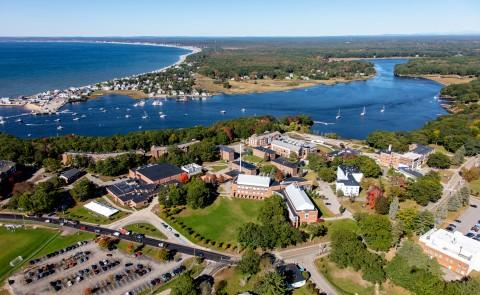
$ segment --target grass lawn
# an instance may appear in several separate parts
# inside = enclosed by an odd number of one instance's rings
[[[312,198],[313,201],[319,210],[320,210],[322,219],[323,218],[326,218],[335,216],[328,208],[324,203],[324,201],[320,198]]]
[[[333,151],[334,149],[324,145],[317,144],[316,146],[318,150],[325,153],[329,153]]]
[[[68,235],[58,235],[47,245],[38,252],[34,257],[41,257],[47,254],[60,249],[64,248],[73,244],[79,241],[92,240],[96,235],[92,233],[78,231],[77,233]]]
[[[68,209],[65,213],[64,217],[69,219],[73,219],[85,222],[96,224],[108,224],[125,217],[130,213],[124,211],[120,211],[109,218],[103,216],[95,213],[83,207],[83,204],[79,204],[72,208]]]
[[[264,159],[254,155],[242,155],[242,160],[246,161],[247,162],[256,163],[254,164],[259,163],[264,161]]]
[[[469,183],[469,186],[472,194],[478,196],[480,193],[480,179],[476,180],[475,180]]]
[[[312,291],[307,288],[307,286],[303,286],[303,287],[296,289],[294,289],[293,293],[292,291],[292,295],[314,295],[318,293],[313,293]]]
[[[236,240],[237,229],[244,224],[248,222],[254,221],[263,202],[259,201],[242,199],[229,199],[225,197],[219,197],[213,204],[206,208],[194,210],[189,208],[186,209],[176,216],[177,219],[200,234],[207,239],[227,243],[231,243]]]
[[[367,203],[358,201],[351,202],[351,201],[345,198],[345,199],[340,202],[341,204],[342,205],[349,210],[352,214],[355,213],[359,212],[370,213],[374,213],[374,210],[370,209],[367,205]]]
[[[338,268],[334,263],[329,261],[325,259],[320,258],[315,261],[317,268],[331,284],[334,287],[342,294],[347,295],[352,295],[356,294],[361,295],[370,295],[374,294],[374,285],[362,279],[361,274],[357,272],[350,268],[342,269]]]
[[[137,233],[145,234],[145,235],[153,237],[162,239],[166,239],[167,237],[158,229],[154,226],[148,223],[138,223],[134,224],[131,224],[124,227],[128,230],[133,231]]]
[[[414,200],[408,199],[404,201],[399,203],[399,207],[400,209],[413,208],[420,210],[421,208],[421,206],[417,204]]]
[[[211,171],[213,172],[217,172],[221,170],[225,169],[229,166],[225,164],[220,164],[218,165],[214,165],[210,167],[212,168]]]

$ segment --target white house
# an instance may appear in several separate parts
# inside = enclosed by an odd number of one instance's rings
[[[196,175],[202,173],[202,166],[199,165],[195,163],[190,163],[192,164],[188,164],[180,167],[182,168],[181,169],[186,172],[190,176]]]
[[[360,189],[360,183],[363,178],[363,173],[361,173],[359,169],[355,166],[350,166],[340,165],[337,169],[336,192],[341,191],[346,196],[350,196],[354,197],[359,195]]]

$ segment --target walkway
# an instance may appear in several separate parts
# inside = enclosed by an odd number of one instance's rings
[[[318,180],[318,184],[319,186],[318,188],[321,192],[326,198],[324,203],[330,203],[330,205],[325,204],[325,206],[336,216],[328,218],[323,218],[326,220],[336,220],[340,219],[353,218],[351,213],[347,210],[342,214],[340,213],[340,209],[341,205],[338,199],[338,198],[333,191],[329,184],[321,180]]]

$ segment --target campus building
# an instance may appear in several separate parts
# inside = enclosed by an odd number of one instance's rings
[[[267,146],[271,144],[273,140],[277,139],[281,137],[281,135],[279,132],[275,131],[276,132],[266,132],[262,134],[255,134],[249,137],[248,140],[248,145],[252,147]]]
[[[233,161],[235,158],[235,151],[233,148],[226,146],[221,145],[220,147],[219,145],[220,159],[227,161]]]
[[[236,170],[240,172],[241,173],[249,175],[256,175],[257,173],[257,168],[254,164],[242,161],[241,162],[237,160],[237,161],[230,162],[229,165],[231,170]]]
[[[257,199],[261,200],[271,196],[274,190],[280,189],[280,185],[271,181],[270,177],[254,175],[239,174],[232,184],[232,194],[234,197],[252,199]]]
[[[292,154],[298,157],[305,157],[311,153],[316,152],[316,145],[311,143],[305,142],[307,141],[294,139],[287,136],[284,136],[278,139],[272,140],[271,149],[277,154],[283,157],[289,158]]]
[[[469,274],[473,270],[480,271],[480,242],[465,236],[459,231],[452,232],[442,229],[435,229],[435,227],[420,237],[419,242],[424,252],[432,258],[435,258],[440,265],[460,275],[465,276]]]
[[[125,181],[111,185],[106,187],[108,194],[113,197],[113,201],[123,206],[132,207],[136,208],[145,206],[149,203],[152,198],[156,196],[159,190],[159,186],[154,183],[145,183],[144,181],[137,179],[130,179]]]
[[[378,158],[380,165],[395,168],[404,167],[412,169],[417,169],[424,165],[428,159],[428,156],[434,152],[433,148],[426,146],[417,144],[413,144],[409,147],[409,151],[405,153],[400,153],[392,151],[391,146],[385,151],[381,151]]]
[[[262,146],[260,146],[252,148],[252,153],[253,155],[268,161],[276,158],[276,154],[273,150],[266,148]]]
[[[289,176],[298,176],[300,170],[298,164],[290,162],[290,161],[282,157],[278,157],[280,158],[272,159],[271,164],[281,171],[284,175]]]
[[[318,211],[304,190],[300,188],[297,184],[293,183],[286,187],[281,193],[286,201],[289,218],[293,226],[297,227],[304,223],[308,224],[318,222]]]
[[[148,184],[159,184],[159,185],[171,182],[185,182],[188,178],[188,174],[181,169],[175,166],[170,164],[165,163],[163,164],[151,164],[132,169],[129,170],[129,178],[139,179]]]

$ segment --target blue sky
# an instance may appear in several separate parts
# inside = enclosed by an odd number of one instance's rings
[[[0,0],[0,36],[186,36],[318,36],[351,35],[406,34],[442,33],[480,33],[480,0],[399,0],[395,1],[383,0],[256,0],[229,1],[209,0],[79,0]]]

